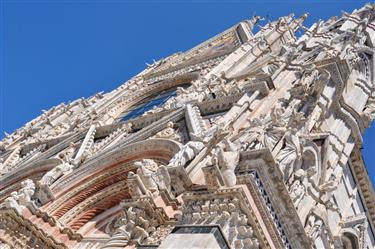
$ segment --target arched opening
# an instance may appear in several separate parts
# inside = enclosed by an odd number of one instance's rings
[[[317,161],[315,156],[313,152],[312,154],[312,151],[304,151],[302,156],[303,160],[302,162],[302,166],[301,166],[303,170],[307,170],[312,168],[316,166]]]
[[[341,240],[343,245],[343,249],[359,249],[359,241],[356,235],[353,234],[348,232],[344,232],[341,238]]]
[[[48,208],[53,216],[59,219],[65,215],[68,212],[91,196],[94,196],[102,191],[111,187],[112,186],[116,186],[126,180],[128,173],[134,169],[128,164],[129,163],[117,166],[113,169],[109,169],[100,173],[96,176],[94,176],[90,182],[84,183],[82,187],[79,187],[71,192],[70,191],[51,204]],[[125,189],[122,187],[117,187],[120,189]]]
[[[133,91],[131,95],[125,98],[120,102],[113,106],[112,112],[112,116],[115,116],[117,121],[125,121],[133,119],[154,108],[155,107],[159,107],[167,101],[175,96],[178,87],[182,88],[186,88],[190,86],[192,81],[198,79],[198,73],[188,73],[188,74],[177,77],[170,80],[161,81],[156,83],[151,84],[145,87],[138,87],[141,89]]]
[[[176,96],[176,88],[171,88],[173,89],[168,89],[154,94],[140,101],[126,110],[120,114],[119,119],[121,121],[126,121],[137,117],[154,108],[155,107],[159,107],[161,106],[171,98],[175,96]]]
[[[164,139],[151,139],[136,143],[118,149],[111,157],[107,157],[107,161],[103,161],[99,164],[86,166],[78,169],[70,175],[59,179],[60,182],[56,185],[58,189],[52,189],[57,199],[41,208],[42,210],[53,216],[58,221],[76,231],[77,231],[94,219],[100,221],[100,227],[87,228],[84,232],[89,232],[93,230],[98,230],[105,227],[106,216],[102,217],[107,210],[115,209],[121,201],[131,198],[128,187],[127,180],[129,172],[135,172],[136,168],[133,162],[142,159],[151,159],[166,164],[175,153],[179,150],[181,145],[175,141]],[[102,233],[105,233],[103,229]]]
[[[307,176],[312,178],[317,185],[320,179],[322,169],[321,168],[321,158],[320,151],[317,145],[313,142],[307,141],[302,153],[302,156],[301,169],[303,169]]]

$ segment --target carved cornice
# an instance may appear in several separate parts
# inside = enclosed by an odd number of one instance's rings
[[[354,148],[350,157],[350,165],[353,170],[354,175],[359,186],[359,191],[362,198],[365,202],[365,207],[369,216],[370,224],[375,231],[375,192],[367,171],[360,151],[358,146],[354,147]]]
[[[241,187],[235,187],[231,188],[225,188],[214,190],[205,190],[190,192],[185,192],[182,197],[186,210],[183,209],[181,218],[178,224],[185,225],[191,224],[192,225],[200,225],[199,221],[208,218],[208,220],[212,220],[227,214],[227,219],[223,222],[229,222],[233,219],[231,215],[236,216],[245,214],[249,222],[250,227],[253,231],[252,239],[257,241],[260,245],[261,248],[271,248],[270,242],[267,238],[266,231],[264,231],[250,202],[243,188]],[[237,204],[236,209],[232,210],[226,206],[230,206],[231,204],[233,208]],[[209,216],[211,212],[214,212],[212,217]],[[227,240],[230,236],[227,233]],[[209,224],[207,221],[203,224]],[[246,225],[246,222],[240,225]],[[230,240],[234,239],[232,236]],[[217,205],[217,208],[213,207]],[[238,201],[235,205],[234,203]],[[247,248],[246,246],[242,248]]]
[[[26,249],[27,240],[32,239],[36,240],[35,239],[37,238],[44,242],[44,248],[62,249],[66,249],[68,248],[64,243],[56,241],[54,237],[47,233],[42,229],[37,226],[32,222],[16,212],[15,210],[11,209],[0,209],[0,215],[1,223],[5,225],[6,224],[6,220],[10,220],[16,223],[19,228],[18,229],[22,227],[30,231],[32,235],[32,237],[27,238],[25,241],[25,247]],[[26,236],[28,235],[23,235]]]
[[[236,25],[206,41],[191,49],[181,54],[177,55],[177,57],[165,62],[165,65],[162,65],[152,70],[144,76],[145,80],[170,73],[174,71],[177,71],[182,68],[186,68],[192,65],[200,64],[204,61],[211,60],[224,55],[228,54],[234,50],[227,50],[219,54],[215,54],[210,57],[205,57],[200,60],[202,61],[198,61],[193,60],[188,63],[184,63],[184,58],[189,58],[190,56],[194,56],[199,55],[199,51],[204,51],[209,48],[214,46],[214,44],[218,44],[228,36],[232,36],[236,41],[235,46],[239,46],[241,44],[241,40],[238,35],[236,29],[239,25]],[[177,64],[177,66],[173,66],[169,65],[172,63]]]

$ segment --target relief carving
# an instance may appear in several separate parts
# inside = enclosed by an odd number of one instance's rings
[[[35,190],[35,186],[34,182],[30,179],[21,182],[21,189],[17,191],[10,193],[12,194],[8,197],[7,197],[3,205],[8,208],[13,208],[20,212],[20,206],[26,206],[30,204],[32,205],[32,199],[31,199],[34,194]]]
[[[168,171],[166,166],[160,165],[153,160],[149,159],[142,159],[144,160],[134,162],[134,166],[137,168],[136,173],[130,172],[128,178],[132,196],[137,197],[144,195],[157,195],[159,190],[164,190],[170,193],[171,189],[171,179]]]
[[[189,141],[189,142],[182,146],[181,150],[175,154],[168,164],[168,167],[183,167],[187,165],[187,163],[191,161],[205,146],[202,142],[194,141]]]

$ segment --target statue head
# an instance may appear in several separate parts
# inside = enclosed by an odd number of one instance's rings
[[[167,128],[173,128],[174,124],[172,121],[169,121],[167,124]]]

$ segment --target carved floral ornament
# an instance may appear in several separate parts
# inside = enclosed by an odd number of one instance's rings
[[[111,222],[107,224],[106,229],[107,232],[113,236],[106,244],[103,248],[109,248],[120,241],[126,245],[127,243],[150,244],[160,243],[161,235],[171,230],[170,226],[166,224],[167,220],[166,214],[162,210],[157,208],[150,198],[146,197],[135,200],[126,201],[121,203],[122,210],[120,214],[113,218]]]
[[[238,164],[238,152],[234,152],[236,151],[235,145],[228,140],[224,139],[221,146],[220,144],[214,150],[212,162],[217,165],[221,171],[224,181],[224,185],[229,186],[233,186],[236,184],[235,175],[231,176],[234,172],[235,167],[232,166]],[[168,172],[169,171],[164,169],[165,173],[160,172],[156,163],[152,160],[145,159],[134,163],[137,168],[136,175],[130,175],[130,178],[138,176],[145,189],[152,193],[162,186],[162,188],[168,189],[167,185],[170,183]],[[203,148],[202,143],[198,142],[190,142],[184,146],[183,146],[179,152],[171,159],[169,167],[178,167],[186,165],[186,163],[192,160]],[[299,186],[304,187],[301,182],[304,180],[304,169],[296,170],[293,181],[291,181],[291,196],[296,206],[300,201],[301,195],[304,191],[299,189]],[[291,146],[291,150],[287,144],[281,152],[286,152],[286,155],[292,154],[298,156],[295,158],[294,156],[287,160],[295,161],[299,157],[301,157],[301,152],[297,152],[300,148]],[[297,136],[293,134],[293,129],[289,140],[285,138],[285,144],[289,143],[295,146],[300,146]],[[143,240],[147,233],[142,230],[139,230],[139,234],[131,236],[139,237]],[[271,119],[274,123],[281,124],[280,118],[277,118],[277,115],[273,114]],[[291,164],[282,164],[287,156],[281,156],[280,158],[281,165],[289,165]],[[134,192],[132,191],[134,196],[138,196]],[[285,134],[279,137],[284,137],[286,133],[284,130]],[[293,136],[296,139],[293,143]],[[141,212],[139,209],[137,212]]]
[[[374,194],[361,161],[354,162],[353,180],[348,182],[350,168],[353,160],[352,151],[360,148],[362,130],[374,119],[373,54],[373,5],[368,5],[350,14],[345,14],[340,18],[317,23],[308,30],[301,25],[306,15],[296,19],[291,15],[266,24],[255,34],[250,31],[263,20],[259,17],[245,21],[191,50],[155,62],[144,71],[113,91],[54,107],[4,139],[0,145],[0,182],[5,182],[5,186],[0,185],[3,202],[0,211],[13,211],[39,228],[50,227],[57,239],[63,239],[75,248],[120,248],[129,245],[157,246],[172,233],[175,226],[219,226],[228,244],[234,248],[268,248],[271,244],[287,248],[309,248],[310,244],[331,248],[366,248],[369,232],[374,226],[372,201]],[[131,120],[118,120],[136,106],[166,90],[176,91],[163,104],[133,116]],[[349,215],[349,206],[361,202],[366,211],[354,216]],[[307,31],[298,39],[292,34],[300,28]],[[348,198],[341,192],[348,188]],[[31,238],[36,234],[25,234]]]

